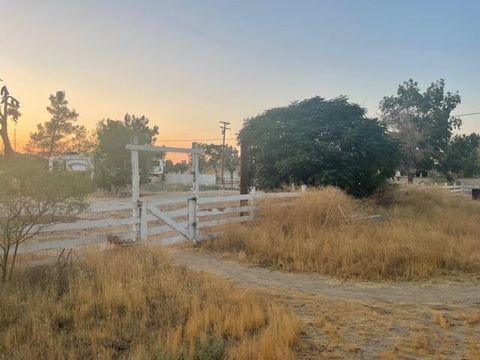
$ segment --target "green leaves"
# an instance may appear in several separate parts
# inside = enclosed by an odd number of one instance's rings
[[[239,142],[249,145],[249,165],[255,185],[264,188],[275,188],[291,182],[315,185],[332,185],[341,187],[356,196],[367,196],[387,179],[393,176],[398,160],[398,151],[397,144],[387,136],[385,128],[374,119],[370,119],[365,116],[365,110],[358,105],[350,103],[345,96],[330,100],[315,97],[280,108],[271,109],[256,117],[247,119],[239,135]]]
[[[31,152],[48,157],[70,151],[77,150],[72,147],[72,139],[76,137],[81,137],[80,141],[86,141],[86,130],[84,126],[79,125],[75,125],[79,115],[74,109],[69,109],[68,102],[64,91],[57,91],[55,95],[49,95],[50,105],[46,109],[51,115],[51,119],[43,123],[37,125],[37,131],[31,134],[30,141],[26,148]]]
[[[380,104],[381,121],[392,131],[392,135],[401,143],[401,164],[404,171],[411,174],[418,170],[429,170],[433,168],[435,163],[440,162],[447,147],[453,131],[461,126],[461,120],[451,116],[451,113],[461,101],[459,94],[445,91],[445,81],[441,79],[432,83],[422,94],[417,82],[410,79],[399,86],[396,95],[383,98]]]
[[[453,180],[456,176],[465,177],[470,177],[480,175],[480,135],[475,133],[468,135],[458,135],[453,138],[448,145],[443,155],[442,160],[439,164],[439,168],[446,176],[448,180]]]
[[[109,119],[99,122],[97,129],[97,133],[98,143],[96,153],[95,176],[96,181],[99,186],[109,191],[118,190],[123,186],[128,185],[131,181],[131,159],[130,152],[126,149],[126,145],[133,143],[133,139],[136,137],[140,145],[153,145],[159,130],[157,126],[149,127],[149,121],[145,116],[137,117],[133,115],[126,114],[123,120],[113,120]],[[139,155],[141,182],[144,183],[149,179],[149,174],[151,167],[152,154],[141,151]]]

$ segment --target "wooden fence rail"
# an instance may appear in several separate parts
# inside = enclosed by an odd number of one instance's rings
[[[142,199],[139,203],[139,217],[117,218],[132,210],[132,202],[127,200],[91,204],[87,213],[92,215],[104,213],[110,218],[102,219],[79,220],[67,223],[59,223],[43,225],[35,230],[39,233],[31,241],[21,244],[19,248],[19,253],[24,253],[58,249],[113,242],[152,241],[159,244],[169,244],[188,239],[198,241],[220,234],[214,229],[222,225],[252,221],[258,209],[262,207],[261,201],[267,199],[279,199],[286,202],[299,196],[301,193],[292,192],[288,193],[263,193],[260,192],[246,195],[235,195],[200,197],[196,198],[192,195]]]

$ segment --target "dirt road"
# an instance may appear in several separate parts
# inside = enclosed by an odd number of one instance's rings
[[[172,250],[171,255],[174,261],[194,269],[201,270],[217,274],[230,279],[240,286],[280,289],[289,289],[311,294],[346,300],[364,300],[392,302],[410,304],[457,304],[480,305],[480,282],[416,283],[403,283],[399,284],[346,281],[341,281],[331,277],[317,274],[313,275],[287,273],[249,265],[244,265],[234,261],[228,261],[215,254],[186,250]]]
[[[195,270],[209,272],[229,279],[238,286],[262,289],[272,300],[285,302],[305,324],[299,355],[303,359],[427,359],[480,359],[480,282],[402,283],[378,283],[342,281],[327,276],[285,273],[223,259],[220,255],[193,250],[173,248],[169,251],[174,262]]]

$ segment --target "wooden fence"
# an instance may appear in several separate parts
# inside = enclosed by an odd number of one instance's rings
[[[246,222],[254,219],[257,211],[263,204],[265,199],[274,199],[280,203],[288,202],[292,199],[298,197],[301,193],[293,192],[285,193],[257,193],[245,195],[238,195],[195,197],[191,195],[183,196],[141,199],[138,203],[138,217],[132,216],[132,201],[105,202],[92,204],[85,215],[91,218],[68,223],[61,223],[49,224],[40,228],[38,234],[30,241],[22,244],[19,248],[19,253],[23,253],[76,247],[86,245],[116,243],[125,243],[137,241],[151,241],[161,245],[170,244],[188,239],[195,241],[199,241],[219,234],[215,230],[221,225]]]
[[[449,185],[437,186],[437,187],[448,190],[449,192],[457,194],[471,194],[472,190],[473,189],[477,187],[473,186],[461,184],[462,185]]]

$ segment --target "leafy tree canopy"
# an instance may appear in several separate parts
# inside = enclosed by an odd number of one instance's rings
[[[133,115],[126,114],[123,120],[113,120],[109,119],[100,121],[97,127],[97,142],[95,170],[95,178],[98,185],[103,188],[109,191],[116,190],[131,183],[131,155],[129,150],[126,150],[126,145],[133,143],[135,137],[140,145],[153,145],[159,132],[158,126],[151,127],[148,120],[145,116],[137,117]],[[145,152],[139,152],[140,180],[143,184],[148,181],[152,163],[152,157],[157,155]]]
[[[401,142],[401,168],[411,176],[417,170],[429,170],[440,163],[448,146],[453,130],[461,126],[461,119],[451,116],[451,113],[461,101],[459,94],[450,92],[445,90],[445,83],[443,79],[434,82],[422,93],[417,83],[411,79],[398,86],[397,95],[384,97],[380,104],[381,120],[392,132],[394,137]]]
[[[175,163],[170,159],[165,160],[165,170],[164,168],[165,173],[187,173],[191,168],[191,164],[190,164],[185,160]]]
[[[203,153],[200,159],[200,171],[204,171],[205,169],[209,167],[213,168],[217,177],[221,176],[220,175],[222,163],[222,156],[224,156],[225,165],[225,169],[230,175],[232,178],[235,171],[239,164],[239,155],[238,150],[233,147],[234,146],[226,145],[224,146],[220,144],[198,144],[203,149]]]
[[[457,177],[470,177],[480,175],[480,163],[479,159],[480,149],[480,135],[475,133],[468,135],[457,135],[452,138],[446,149],[441,162],[439,166],[441,171],[446,175],[448,180],[452,180]]]
[[[235,171],[238,167],[240,163],[239,153],[237,149],[232,146],[226,146],[225,149],[225,168],[229,173],[231,178],[233,178]]]
[[[389,138],[384,127],[375,119],[366,118],[365,109],[356,104],[350,103],[346,97],[341,97],[330,100],[316,97],[293,103],[288,106],[271,109],[255,117],[247,119],[238,136],[240,142],[249,147],[249,170],[253,177],[254,184],[262,188],[272,189],[291,182],[315,185],[332,185],[339,186],[355,196],[365,196],[370,194],[387,179],[393,176],[398,162],[398,151],[397,144]]]
[[[219,176],[219,172],[221,168],[222,156],[222,145],[201,143],[198,145],[204,150],[200,158],[200,170],[201,172],[205,170],[210,167],[214,169],[216,176]]]

